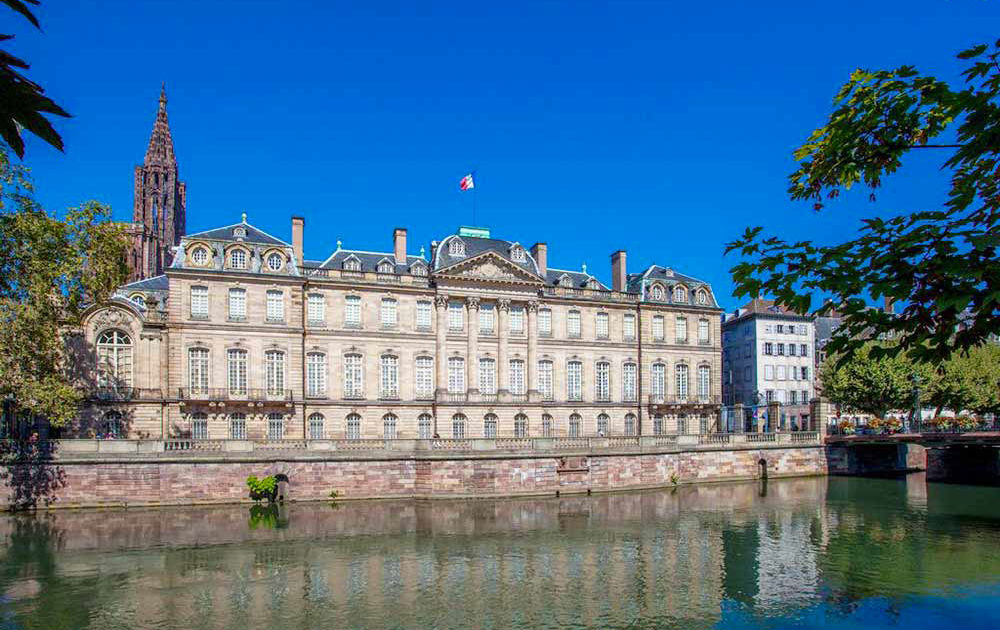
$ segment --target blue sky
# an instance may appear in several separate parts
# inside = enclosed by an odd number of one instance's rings
[[[826,118],[835,92],[855,67],[892,67],[906,63],[951,80],[962,70],[953,53],[1000,35],[1000,2],[976,0],[715,3],[546,1],[497,3],[132,1],[42,2],[40,34],[5,10],[3,31],[18,34],[11,49],[33,63],[31,73],[75,118],[56,122],[67,146],[65,155],[30,140],[26,157],[45,207],[60,209],[94,198],[111,204],[117,219],[131,219],[133,166],[141,161],[153,122],[161,80],[167,83],[170,119],[183,180],[188,184],[188,232],[233,223],[246,211],[252,224],[289,239],[291,214],[306,217],[306,256],[319,259],[331,253],[338,238],[349,248],[390,250],[393,227],[408,227],[412,252],[472,221],[470,193],[459,193],[458,181],[469,168],[477,168],[478,224],[489,226],[496,237],[549,244],[550,267],[588,270],[610,284],[610,252],[627,248],[631,273],[656,261],[710,282],[724,308],[736,307],[723,246],[749,225],[763,225],[781,236],[825,242],[850,236],[861,217],[940,206],[947,181],[937,169],[944,155],[922,155],[909,161],[873,205],[864,194],[850,194],[821,214],[786,198],[786,176],[795,168],[791,153]]]

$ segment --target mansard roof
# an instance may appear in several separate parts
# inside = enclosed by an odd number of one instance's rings
[[[394,252],[375,252],[360,250],[337,249],[329,258],[314,266],[324,269],[342,269],[344,261],[349,258],[357,259],[361,265],[361,271],[368,271],[375,272],[379,263],[386,259],[394,263]],[[395,273],[400,274],[409,273],[409,269],[417,262],[427,265],[427,261],[423,257],[407,255],[407,264],[395,264]],[[311,262],[308,266],[313,266]]]
[[[691,288],[696,286],[703,285],[710,288],[708,283],[699,279],[676,271],[668,267],[652,264],[646,270],[640,273],[628,274],[627,283],[627,291],[640,293],[645,282],[649,280],[658,280],[662,281],[664,285],[669,286],[676,284],[683,284]]]
[[[167,276],[164,274],[133,282],[122,286],[120,290],[128,292],[135,291],[166,291],[169,289]]]
[[[468,236],[453,234],[443,239],[435,251],[432,266],[434,271],[448,267],[459,262],[489,251],[497,254],[512,264],[538,276],[539,274],[537,265],[530,252],[519,243],[499,239]],[[457,239],[465,245],[465,255],[452,255],[449,250],[452,242]],[[516,248],[523,248],[525,256],[524,261],[517,261],[513,259],[511,253]]]
[[[205,239],[223,241],[242,242],[290,247],[291,245],[247,223],[244,216],[243,221],[239,223],[186,235],[186,240]],[[237,228],[243,228],[246,235],[242,237],[236,235]]]
[[[602,290],[608,290],[607,286],[600,282],[596,277],[581,271],[571,271],[552,268],[547,269],[545,280],[549,284],[556,285],[562,277],[566,276],[571,280],[573,288],[586,288],[590,281],[594,281],[598,283],[598,288]]]

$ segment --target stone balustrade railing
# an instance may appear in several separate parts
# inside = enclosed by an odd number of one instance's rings
[[[794,445],[799,446],[820,445],[822,436],[816,432],[794,432],[790,433],[721,433],[694,435],[524,438],[410,439],[220,440],[181,439],[111,440],[75,439],[51,441],[56,457],[104,455],[205,454],[237,454],[298,453],[319,455],[323,453],[403,455],[407,454],[452,453],[522,453],[566,452],[589,453],[614,452],[661,452],[675,450],[762,448]]]

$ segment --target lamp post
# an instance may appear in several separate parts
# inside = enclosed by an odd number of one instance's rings
[[[913,402],[912,421],[918,428],[921,424],[920,385],[920,376],[915,372],[911,379],[913,383]],[[910,429],[910,426],[904,427],[904,432],[908,433]]]

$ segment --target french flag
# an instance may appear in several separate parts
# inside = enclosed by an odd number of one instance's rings
[[[470,190],[475,188],[473,174],[469,173],[462,178],[460,182],[460,190],[465,191]]]

